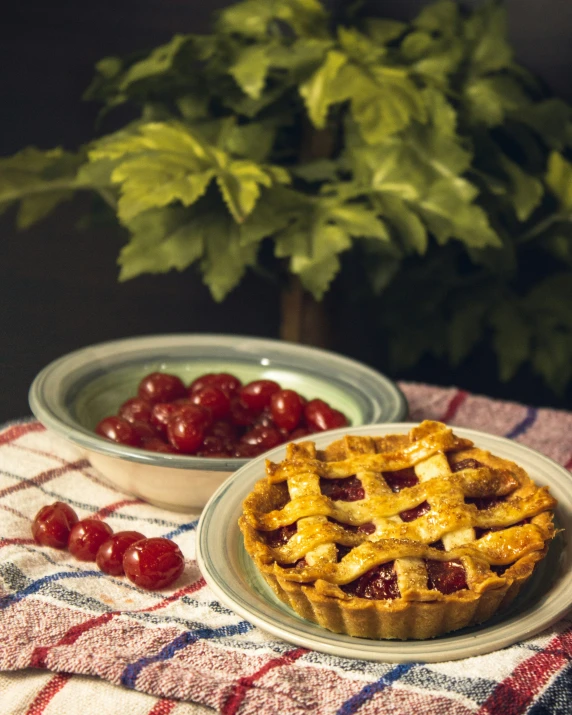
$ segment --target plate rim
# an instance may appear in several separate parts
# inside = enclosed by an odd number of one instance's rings
[[[203,510],[197,527],[196,556],[199,568],[208,585],[223,604],[264,631],[291,643],[336,656],[383,662],[439,662],[462,659],[495,651],[536,635],[561,619],[572,608],[572,561],[541,597],[560,596],[557,607],[538,619],[538,607],[525,614],[517,614],[500,623],[487,627],[485,623],[480,633],[471,633],[439,639],[400,641],[360,639],[333,633],[309,621],[301,621],[312,633],[304,633],[295,622],[301,618],[294,612],[280,612],[281,620],[275,617],[269,621],[254,604],[238,603],[229,591],[229,587],[208,559],[208,528],[222,500],[226,499],[235,506],[243,497],[233,497],[233,485],[244,479],[244,472],[250,474],[242,489],[250,489],[261,476],[260,469],[265,461],[282,453],[285,447],[281,445],[250,462],[232,475],[213,495]],[[572,487],[572,474],[561,465],[537,450],[510,439],[478,430],[454,426],[454,431],[460,436],[494,442],[538,460],[550,470],[555,470],[554,478],[563,490],[567,480]],[[347,434],[365,433],[376,430],[404,432],[419,423],[414,422],[366,424],[332,431],[319,436],[318,441],[328,442]],[[556,508],[557,514],[572,528],[572,489],[570,497]],[[224,537],[230,530],[242,540],[238,524],[230,523],[224,527]],[[571,559],[570,543],[564,538],[562,555]],[[276,605],[256,592],[268,608],[276,610]],[[218,541],[222,540],[219,526]],[[254,592],[252,585],[248,584],[250,592]],[[525,622],[520,628],[515,624]],[[494,449],[488,444],[485,448]]]

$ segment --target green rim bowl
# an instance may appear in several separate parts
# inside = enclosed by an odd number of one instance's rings
[[[206,458],[151,452],[111,442],[95,434],[94,428],[103,417],[116,413],[122,403],[136,394],[139,381],[148,373],[155,371],[170,372],[177,375],[187,384],[200,375],[209,372],[231,372],[242,380],[273,379],[283,387],[296,390],[308,398],[321,398],[346,414],[352,425],[399,421],[407,414],[407,403],[399,388],[390,379],[361,363],[327,351],[286,342],[238,336],[180,334],[134,337],[90,346],[65,355],[46,366],[35,378],[29,391],[29,404],[34,415],[44,426],[80,447],[99,471],[117,488],[163,507],[185,511],[202,506],[226,478],[250,460],[238,458]]]

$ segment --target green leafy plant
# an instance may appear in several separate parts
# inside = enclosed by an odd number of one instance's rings
[[[395,369],[413,365],[427,352],[459,365],[481,341],[490,341],[498,353],[501,379],[508,380],[527,362],[555,389],[564,389],[572,375],[572,165],[566,157],[572,142],[572,109],[516,63],[505,33],[505,11],[493,1],[470,13],[451,0],[428,4],[410,24],[360,16],[357,5],[340,18],[331,18],[319,0],[243,0],[218,13],[212,35],[179,35],[147,55],[102,60],[85,98],[103,103],[101,123],[121,104],[131,108],[132,120],[119,130],[101,136],[76,152],[29,148],[0,161],[0,212],[17,203],[17,226],[27,228],[79,191],[95,191],[111,208],[128,237],[119,255],[120,280],[197,265],[215,300],[223,300],[252,268],[286,281],[294,277],[318,302],[335,285],[353,300],[376,305],[377,330]]]

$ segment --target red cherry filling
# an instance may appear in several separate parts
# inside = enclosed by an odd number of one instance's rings
[[[384,472],[383,476],[386,482],[393,492],[397,493],[398,492],[405,488],[411,487],[418,484],[419,480],[412,466],[404,469],[391,472]]]
[[[402,511],[399,515],[403,521],[408,522],[412,521],[422,516],[430,511],[430,505],[426,500],[417,506],[411,509]]]
[[[427,560],[425,562],[428,574],[428,588],[437,590],[446,595],[467,588],[466,575],[465,569],[460,562],[456,561],[443,562],[434,560]]]
[[[365,491],[360,480],[354,475],[350,477],[339,479],[320,479],[320,485],[321,493],[334,501],[342,501],[351,502],[361,500],[365,498]]]
[[[363,598],[374,600],[386,600],[398,598],[400,594],[397,582],[397,576],[394,569],[394,562],[392,561],[371,569],[354,581],[342,587],[345,592]]]
[[[262,532],[265,543],[272,548],[277,548],[286,544],[297,530],[297,524],[294,523],[289,525],[283,526],[275,530]]]

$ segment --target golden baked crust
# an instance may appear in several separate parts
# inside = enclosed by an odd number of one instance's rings
[[[556,503],[546,487],[537,487],[521,467],[475,447],[470,440],[459,438],[443,423],[425,421],[405,435],[378,437],[345,436],[320,452],[311,441],[287,445],[286,459],[278,464],[267,461],[267,474],[244,501],[240,525],[246,549],[275,593],[301,616],[335,632],[376,639],[424,639],[481,622],[512,601],[544,555],[554,534],[552,510]]]

